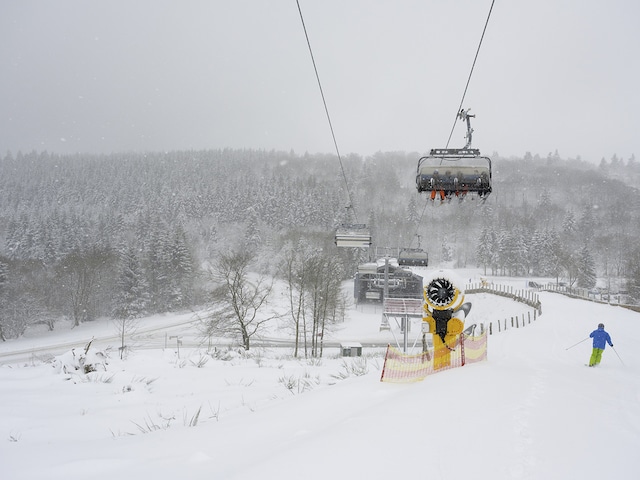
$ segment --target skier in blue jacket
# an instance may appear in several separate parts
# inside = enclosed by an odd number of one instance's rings
[[[604,329],[604,324],[600,323],[596,331],[595,329],[590,335],[591,338],[593,338],[593,347],[592,354],[590,358],[589,365],[591,367],[598,365],[600,363],[602,355],[607,343],[613,348],[613,344],[610,336]]]

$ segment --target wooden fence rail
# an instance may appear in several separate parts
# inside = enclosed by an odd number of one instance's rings
[[[491,283],[484,282],[477,284],[471,284],[465,287],[465,294],[480,293],[488,293],[509,298],[529,306],[533,308],[533,319],[530,310],[524,313],[520,316],[514,316],[509,319],[499,320],[496,321],[497,333],[507,329],[509,324],[511,328],[520,328],[536,320],[538,316],[542,314],[542,307],[537,293],[529,290],[516,290],[509,286],[493,284]],[[494,322],[489,322],[488,329],[491,336],[494,332]],[[481,332],[485,327],[481,323]]]

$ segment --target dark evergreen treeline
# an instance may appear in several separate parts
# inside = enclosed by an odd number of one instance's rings
[[[484,204],[475,199],[434,205],[415,192],[416,153],[379,153],[365,159],[353,154],[343,158],[344,176],[335,155],[298,155],[292,152],[244,150],[213,150],[164,153],[60,156],[46,153],[6,154],[0,162],[0,336],[18,337],[30,323],[46,323],[52,327],[57,318],[66,317],[77,323],[101,317],[132,318],[146,314],[190,307],[205,301],[203,267],[223,252],[242,246],[255,253],[262,271],[275,273],[286,246],[304,243],[337,256],[348,275],[373,252],[338,249],[333,246],[333,230],[341,223],[366,223],[371,227],[376,247],[422,247],[428,251],[432,263],[460,267],[480,265],[497,274],[557,276],[588,287],[596,276],[633,279],[630,288],[639,283],[631,259],[640,257],[637,242],[640,226],[640,195],[637,189],[623,182],[639,178],[636,160],[603,162],[598,167],[552,155],[544,159],[527,155],[522,159],[502,159],[494,155],[494,192]],[[346,209],[350,197],[354,208]]]

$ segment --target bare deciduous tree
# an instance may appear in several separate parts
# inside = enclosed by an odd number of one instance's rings
[[[127,344],[127,338],[129,338],[136,333],[138,321],[136,318],[129,317],[125,318],[114,318],[114,328],[120,340],[119,355],[120,359],[123,359],[130,350],[131,350],[132,346]]]
[[[306,299],[307,312],[311,317],[311,356],[316,357],[321,357],[323,352],[323,343],[325,335],[329,329],[339,318],[343,318],[345,309],[346,301],[341,291],[341,280],[343,276],[340,263],[335,257],[322,252],[318,252],[305,260],[306,268],[308,273],[306,287]]]
[[[97,312],[97,293],[100,288],[100,276],[103,270],[113,262],[110,252],[105,250],[93,249],[86,252],[76,251],[66,256],[59,266],[59,274],[65,279],[64,284],[67,294],[73,320],[76,327],[83,322],[95,319]]]
[[[253,255],[245,251],[239,251],[228,254],[221,254],[219,261],[212,269],[211,273],[214,280],[219,285],[213,290],[212,310],[206,320],[206,335],[211,336],[216,334],[224,336],[232,336],[240,338],[244,349],[249,350],[252,337],[258,333],[266,324],[279,316],[272,312],[265,312],[272,289],[273,282],[268,282],[262,275],[251,281],[249,268],[253,260]]]
[[[294,332],[294,357],[298,357],[301,334],[304,334],[305,326],[304,321],[306,278],[306,273],[305,264],[302,260],[298,250],[292,246],[288,246],[283,261],[280,267],[280,271],[287,284],[289,307],[289,312],[292,320]]]

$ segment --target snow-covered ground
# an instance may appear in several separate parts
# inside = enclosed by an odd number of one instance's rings
[[[543,315],[526,327],[496,333],[489,338],[488,361],[438,373],[414,384],[380,383],[384,349],[366,346],[368,342],[395,342],[392,332],[380,331],[381,311],[373,306],[354,306],[328,342],[359,341],[365,345],[363,358],[341,359],[336,348],[328,348],[323,359],[292,359],[291,348],[256,348],[248,358],[220,345],[216,359],[206,355],[206,349],[189,346],[193,333],[192,314],[158,316],[140,321],[139,330],[167,326],[141,336],[137,346],[123,362],[112,352],[106,370],[86,375],[62,374],[48,361],[43,348],[54,343],[57,356],[94,338],[112,337],[116,334],[110,322],[97,322],[46,334],[32,332],[24,338],[0,344],[0,462],[3,480],[44,479],[272,479],[417,478],[424,479],[636,479],[640,473],[640,413],[640,314],[618,307],[572,299],[553,293],[540,293]],[[505,298],[488,294],[466,295],[473,307],[467,321],[490,322],[531,311],[528,307]],[[591,349],[590,341],[584,341],[599,322],[604,322],[616,349],[607,348],[599,368],[585,368]],[[119,345],[114,338],[95,343],[95,349]],[[525,280],[515,278],[511,284],[523,289]],[[176,337],[184,341],[178,356]]]

